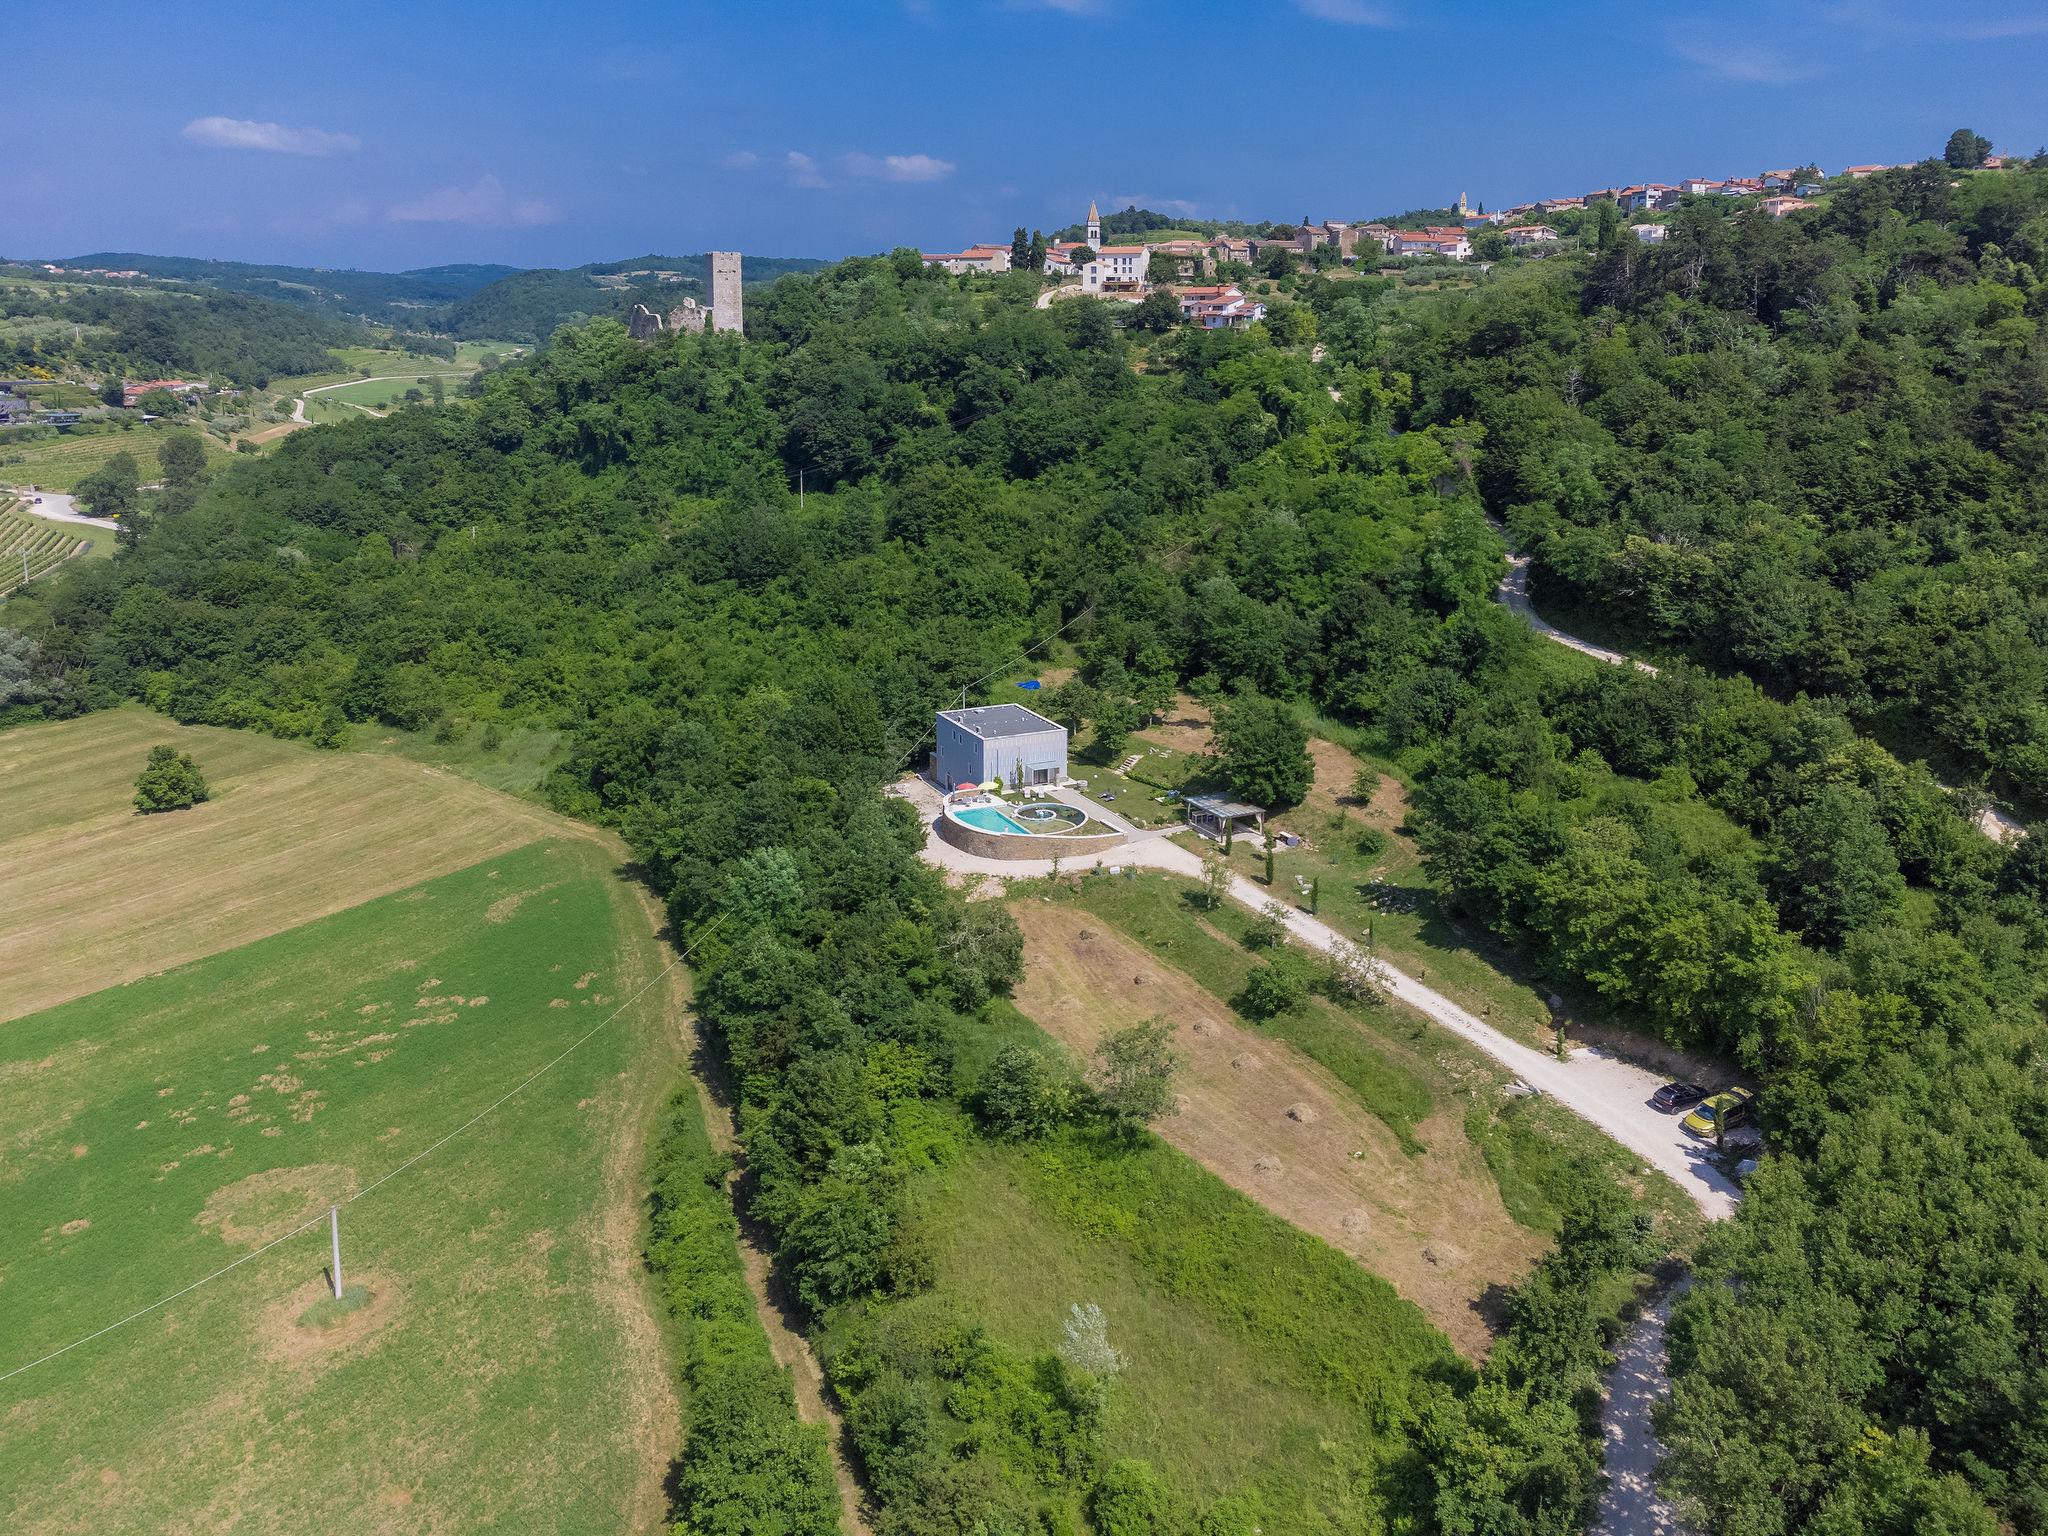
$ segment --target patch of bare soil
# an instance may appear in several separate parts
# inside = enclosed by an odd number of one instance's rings
[[[1207,752],[1211,747],[1213,724],[1211,713],[1188,695],[1178,693],[1160,720],[1134,733],[1135,737],[1169,749],[1198,754]]]
[[[354,1170],[343,1165],[320,1164],[269,1170],[248,1176],[214,1191],[195,1220],[201,1226],[217,1230],[223,1241],[232,1245],[256,1247],[283,1237],[330,1206],[346,1202],[358,1188]]]
[[[1174,1049],[1181,1059],[1181,1112],[1154,1125],[1164,1139],[1276,1215],[1353,1256],[1421,1308],[1467,1357],[1483,1357],[1493,1339],[1489,1292],[1524,1279],[1544,1249],[1544,1240],[1513,1222],[1479,1153],[1465,1141],[1456,1114],[1441,1110],[1417,1127],[1428,1154],[1406,1155],[1390,1131],[1324,1070],[1286,1045],[1247,1028],[1214,996],[1085,912],[1027,901],[1012,907],[1026,938],[1026,974],[1015,1000],[1042,1028],[1085,1057],[1108,1032],[1157,1016],[1175,1024]]]
[[[329,1281],[322,1275],[309,1280],[266,1309],[261,1318],[259,1335],[266,1358],[281,1365],[304,1366],[330,1363],[372,1344],[401,1314],[402,1295],[394,1276],[378,1272],[348,1275],[343,1275],[350,1290],[359,1285],[368,1293],[365,1302],[352,1310],[324,1313],[312,1310],[332,1299]]]
[[[1408,807],[1405,789],[1399,781],[1383,773],[1376,775],[1377,784],[1368,807],[1358,807],[1351,788],[1363,763],[1356,756],[1338,744],[1322,738],[1311,738],[1307,746],[1314,770],[1313,782],[1300,810],[1319,820],[1340,812],[1355,819],[1392,831],[1405,821]]]

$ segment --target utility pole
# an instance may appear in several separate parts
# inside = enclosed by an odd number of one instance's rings
[[[804,502],[804,469],[800,465],[799,472],[800,514],[803,510]]]
[[[338,1206],[330,1206],[331,1243],[332,1247],[331,1276],[334,1299],[341,1300],[343,1292],[343,1285],[338,1217]]]

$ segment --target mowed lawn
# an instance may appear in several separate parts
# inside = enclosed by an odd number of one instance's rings
[[[10,1533],[208,1531],[619,1531],[657,1527],[678,1418],[661,1338],[640,1297],[641,1136],[680,1068],[665,987],[655,986],[556,1068],[439,1150],[377,1185],[628,1002],[660,963],[644,917],[599,843],[568,837],[534,844],[196,963],[10,1022],[0,1042],[0,1374],[128,1316],[366,1189],[343,1213],[345,1278],[368,1295],[330,1329],[317,1329],[328,1253],[325,1221],[139,1319],[0,1384],[0,1501]]]
[[[139,709],[123,709],[0,733],[0,1022],[251,941],[563,830],[566,824],[531,805],[437,770],[389,756],[323,752],[244,732],[184,726]],[[187,810],[143,817],[132,806],[132,786],[151,746],[171,743],[195,757],[213,790],[210,802]]]

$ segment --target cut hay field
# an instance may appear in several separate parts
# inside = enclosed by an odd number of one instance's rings
[[[679,1070],[675,1028],[657,986],[553,1070],[437,1150],[429,1150],[630,1000],[658,974],[659,952],[609,850],[585,836],[530,841],[523,847],[211,957],[11,1021],[0,1043],[0,1375],[122,1318],[249,1255],[238,1268],[0,1385],[0,1503],[9,1533],[217,1531],[652,1531],[663,1524],[662,1477],[680,1425],[663,1338],[646,1307],[639,1261],[641,1139]],[[342,1216],[348,1307],[325,1303],[326,1206],[360,1194]],[[230,773],[219,741],[193,741],[220,765],[227,805],[275,770],[254,750]],[[138,889],[180,863],[130,849],[129,872]],[[309,875],[346,854],[304,859]],[[310,1218],[314,1228],[257,1251]]]
[[[155,481],[163,475],[157,449],[169,425],[149,425],[115,432],[61,434],[32,441],[8,440],[0,445],[0,483],[31,484],[66,493],[115,454],[126,452],[135,457],[142,481]],[[218,442],[195,428],[187,428],[200,438],[210,464],[229,457]]]
[[[1456,1108],[1433,1109],[1428,1087],[1417,1085],[1418,1106],[1431,1110],[1405,1141],[1339,1078],[1298,1049],[1237,1019],[1226,1003],[1085,911],[1025,900],[1013,908],[1026,937],[1026,978],[1016,994],[1017,1006],[1079,1058],[1087,1058],[1107,1033],[1158,1017],[1173,1021],[1182,1111],[1155,1124],[1156,1133],[1227,1183],[1294,1226],[1351,1255],[1415,1304],[1468,1356],[1482,1358],[1493,1340],[1481,1308],[1490,1294],[1525,1279],[1548,1240],[1511,1219],[1481,1152],[1468,1142]],[[1404,1070],[1388,1061],[1379,1068],[1389,1076]],[[1316,1000],[1308,1009],[1338,1011]]]
[[[243,732],[183,726],[137,708],[0,732],[0,1022],[220,952],[559,832],[565,824],[536,808],[440,771],[392,757],[326,753]],[[186,811],[142,817],[132,807],[132,784],[151,746],[170,743],[193,755],[212,788],[212,800]]]

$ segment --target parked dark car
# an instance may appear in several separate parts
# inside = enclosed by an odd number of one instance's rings
[[[1708,1096],[1706,1090],[1696,1085],[1683,1082],[1671,1082],[1661,1086],[1652,1096],[1650,1103],[1659,1110],[1668,1113],[1676,1113],[1698,1104]]]

